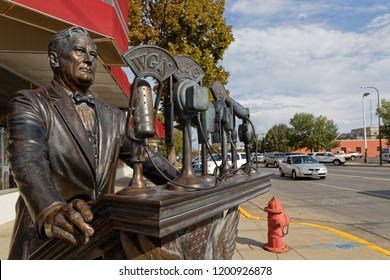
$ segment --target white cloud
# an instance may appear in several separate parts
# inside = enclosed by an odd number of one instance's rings
[[[386,29],[390,27],[390,14],[386,14],[379,16],[375,18],[367,25],[367,29],[373,29],[375,30],[380,28],[384,28]]]
[[[230,72],[229,84],[226,86],[230,91],[233,98],[250,109],[252,119],[259,133],[264,133],[275,124],[282,123],[288,124],[289,120],[296,113],[310,113],[316,116],[323,115],[332,120],[339,126],[341,133],[362,126],[362,95],[364,91],[359,87],[365,85],[371,85],[380,89],[382,99],[390,100],[390,86],[387,82],[390,71],[390,34],[388,17],[384,16],[373,21],[365,33],[345,32],[330,28],[322,24],[301,25],[287,26],[283,25],[262,29],[250,27],[237,28],[233,29],[235,40],[231,45],[225,55],[222,64],[226,70]],[[279,4],[287,1],[278,0],[273,9],[277,10]],[[371,94],[372,104],[376,105],[376,96]],[[241,3],[241,9],[252,0]]]
[[[277,14],[284,13],[296,14],[300,15],[301,14],[310,12],[314,12],[325,9],[329,7],[329,5],[320,1],[311,2],[295,0],[240,0],[233,3],[231,7],[231,12],[235,12],[259,16],[273,16]]]

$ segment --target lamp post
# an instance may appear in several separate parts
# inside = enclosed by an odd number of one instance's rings
[[[382,159],[382,142],[380,122],[380,116],[377,110],[378,116],[378,126],[379,132],[378,130],[379,142],[379,157],[380,165],[382,165],[383,164]],[[377,109],[380,109],[381,107],[380,103],[379,90],[377,88],[370,86],[364,86],[360,88],[370,88],[375,90],[377,94],[378,103],[377,105]]]
[[[369,93],[364,93],[362,97],[363,113],[363,121],[364,139],[364,163],[367,163],[367,142],[366,127],[366,123],[365,108],[364,97],[365,97],[371,94]]]

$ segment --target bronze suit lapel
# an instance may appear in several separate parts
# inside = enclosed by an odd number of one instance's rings
[[[57,99],[53,104],[59,113],[68,128],[78,144],[81,151],[84,156],[87,160],[89,166],[92,170],[92,172],[95,176],[95,169],[96,165],[94,157],[94,152],[89,141],[88,137],[81,120],[77,114],[73,104],[69,98],[66,92],[59,86],[55,86],[55,89],[52,84],[48,89],[48,92],[51,98]]]

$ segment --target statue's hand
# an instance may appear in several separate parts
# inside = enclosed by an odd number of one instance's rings
[[[94,230],[88,223],[92,221],[93,215],[87,203],[83,200],[79,199],[76,199],[71,202],[62,206],[58,212],[48,221],[44,224],[45,233],[49,238],[54,237],[65,240],[75,245],[84,244],[89,241],[89,237],[94,234]]]

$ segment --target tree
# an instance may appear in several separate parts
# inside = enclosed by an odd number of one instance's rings
[[[338,128],[336,124],[332,120],[328,120],[326,117],[321,115],[315,119],[314,126],[313,134],[313,138],[312,142],[315,149],[318,150],[330,150],[339,146],[339,141],[335,141],[338,135]]]
[[[310,150],[329,150],[338,146],[338,142],[335,140],[338,134],[338,128],[336,124],[331,120],[329,120],[324,116],[315,117],[311,114],[303,113],[296,113],[291,120],[290,118],[291,131],[290,138],[292,145],[295,149],[301,149],[306,148]]]
[[[180,158],[180,160],[183,156],[183,135],[180,130],[176,129],[174,129],[173,134],[174,144],[175,142],[174,148],[171,152],[174,159],[173,158],[172,163],[176,164],[177,158]],[[160,146],[160,150],[163,156],[167,157],[168,155],[167,147],[166,143],[162,142]]]
[[[290,150],[289,143],[289,128],[284,124],[277,124],[279,125],[275,125],[267,132],[265,137],[263,141],[264,147],[266,151],[275,151],[286,152]]]
[[[255,140],[252,145],[251,148],[252,151],[263,152],[265,151],[264,143],[265,143],[263,138],[260,138],[258,134],[257,133]]]
[[[310,140],[313,133],[314,119],[315,119],[313,115],[305,113],[296,113],[290,121],[290,124],[292,127],[290,134],[290,140],[294,149],[302,149],[312,147]]]
[[[195,1],[165,0],[129,0],[129,36],[130,44],[134,46],[145,44],[155,45],[165,49],[174,57],[180,55],[189,57],[195,61],[201,66],[205,73],[203,81],[203,86],[209,86],[211,82],[218,80],[224,84],[227,84],[228,74],[218,63],[222,58],[225,51],[234,39],[232,33],[232,27],[226,25],[226,21],[223,15],[225,7],[225,0],[199,0]]]
[[[130,45],[135,46],[145,44],[156,45],[166,50],[174,57],[179,55],[189,57],[199,64],[205,74],[202,82],[204,86],[208,87],[212,82],[217,80],[226,86],[229,74],[223,67],[217,64],[222,58],[225,51],[234,39],[232,33],[232,27],[226,25],[226,21],[223,16],[225,5],[225,0],[199,0],[195,1],[175,0],[129,0],[128,24]],[[169,146],[167,149],[167,156],[170,162],[174,161],[173,147]],[[181,129],[181,121],[177,119],[177,128]],[[164,117],[160,113],[159,120],[163,121]],[[164,96],[162,96],[162,103],[164,100]],[[175,142],[175,146],[179,144]]]
[[[378,113],[383,123],[380,128],[381,132],[381,136],[385,139],[387,139],[387,145],[390,145],[390,102],[383,99],[381,102],[381,108],[378,108]]]

